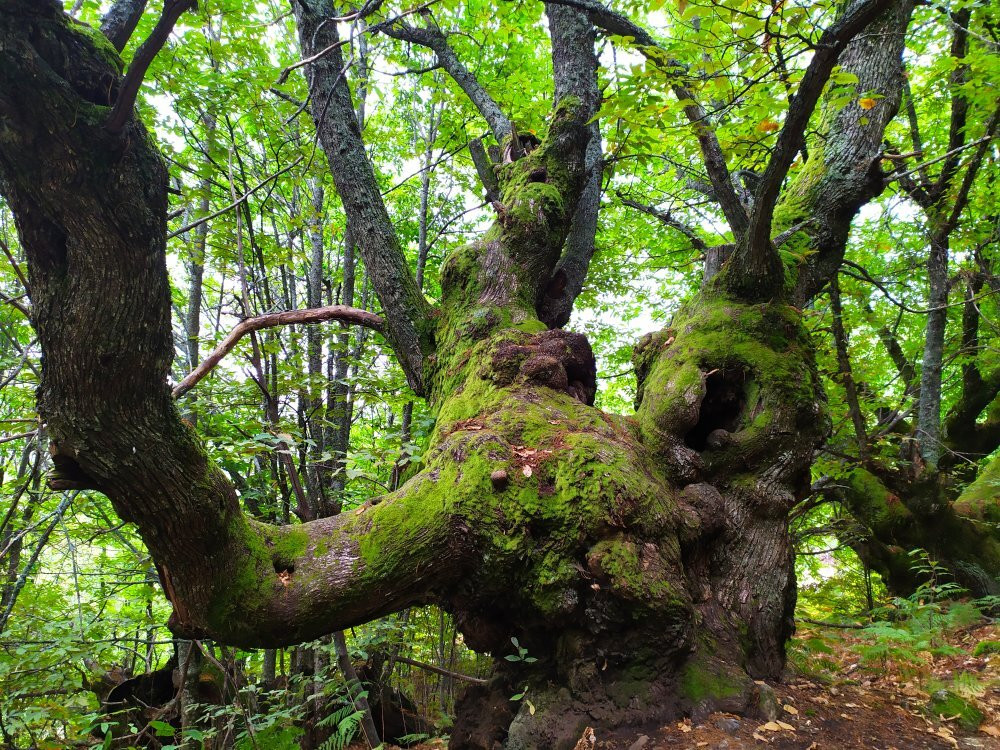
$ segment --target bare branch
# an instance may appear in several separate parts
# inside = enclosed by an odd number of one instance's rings
[[[486,685],[489,681],[486,679],[474,677],[410,659],[400,656],[396,656],[394,661],[415,667],[419,669],[454,679],[478,685]]]
[[[434,52],[440,65],[454,80],[477,108],[486,120],[495,139],[500,143],[511,133],[511,123],[498,104],[461,61],[450,46],[444,33],[437,26],[415,27],[402,23],[397,18],[371,27],[372,32],[379,31],[392,38],[426,47]]]
[[[776,248],[780,247],[793,237],[797,233],[812,223],[812,219],[807,219],[795,224],[772,238],[772,242]]]
[[[959,219],[967,203],[971,188],[979,169],[985,158],[989,141],[997,137],[997,132],[1000,127],[1000,105],[994,111],[987,125],[986,135],[980,139],[979,146],[970,160],[944,229],[949,232],[957,227]]]
[[[678,231],[690,240],[693,247],[704,252],[708,250],[708,245],[693,229],[675,218],[670,212],[637,202],[623,197],[619,193],[619,198],[623,204],[655,218],[664,224]]]
[[[978,146],[996,137],[994,134],[984,136],[976,140],[958,147],[939,156],[921,163],[910,169],[903,171],[896,171],[889,174],[885,179],[885,184],[887,185],[900,180],[917,172],[921,172],[928,166],[949,158],[962,151]],[[909,155],[884,154],[884,158],[898,159]]]
[[[0,436],[0,444],[28,438],[35,436],[37,434],[37,430],[32,430],[27,432],[4,436]]]
[[[379,316],[367,311],[339,305],[267,314],[241,321],[215,350],[209,355],[173,389],[173,398],[178,398],[191,389],[213,369],[234,347],[242,337],[252,332],[280,326],[298,324],[311,324],[335,320],[364,326],[380,332],[384,330],[385,321]]]

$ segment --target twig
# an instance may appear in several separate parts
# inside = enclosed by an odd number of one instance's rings
[[[618,196],[623,205],[631,207],[657,219],[666,225],[675,229],[688,238],[694,248],[703,251],[708,251],[707,243],[699,237],[693,229],[678,220],[669,212],[628,199],[618,192]]]
[[[167,239],[171,239],[187,232],[225,213],[238,207],[250,197],[255,192],[263,187],[268,183],[276,179],[289,171],[299,164],[305,157],[300,155],[296,160],[286,167],[271,175],[265,178],[255,186],[226,206],[208,215],[186,225],[168,234]]]
[[[10,442],[21,439],[32,437],[37,434],[37,430],[28,431],[28,432],[0,437],[0,444]]]
[[[27,280],[25,276],[13,255],[7,243],[2,239],[0,239],[0,251],[2,251],[7,258],[11,265],[15,274],[22,285],[25,291],[30,293],[30,288]]]
[[[892,172],[885,179],[883,183],[887,185],[894,181],[898,180],[921,170],[928,166],[946,159],[962,151],[979,145],[992,139],[996,135],[986,135],[976,140],[951,150],[939,156],[921,163],[911,169],[901,172]],[[892,159],[899,159],[910,155],[896,155],[883,153],[881,158]]]
[[[458,673],[439,667],[420,662],[400,656],[396,656],[396,662],[403,663],[430,672],[473,684],[484,685],[488,684],[488,680]]]

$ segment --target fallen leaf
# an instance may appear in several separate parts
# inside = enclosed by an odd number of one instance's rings
[[[1000,737],[1000,728],[990,725],[983,725],[979,730],[990,736],[995,737]]]
[[[786,704],[783,705],[783,710],[787,713],[791,715],[798,715],[798,710],[793,706]]]
[[[776,723],[783,729],[790,731],[795,731],[795,727],[789,724],[779,720]]]
[[[776,732],[781,730],[779,724],[773,721],[770,721],[766,723],[757,727],[757,731],[762,731],[760,730]]]

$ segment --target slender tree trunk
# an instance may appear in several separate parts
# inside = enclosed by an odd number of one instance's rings
[[[934,234],[931,239],[927,268],[929,290],[925,337],[921,371],[917,434],[921,458],[932,470],[936,468],[942,453],[941,416],[941,393],[945,330],[947,319],[948,287],[948,238]]]

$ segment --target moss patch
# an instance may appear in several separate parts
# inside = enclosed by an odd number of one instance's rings
[[[973,652],[973,656],[980,657],[989,655],[1000,654],[1000,641],[990,640],[984,640],[977,644]]]
[[[976,731],[984,718],[984,713],[974,705],[949,690],[938,690],[931,697],[926,710],[930,716],[940,719],[954,719],[961,728],[970,732]]]

